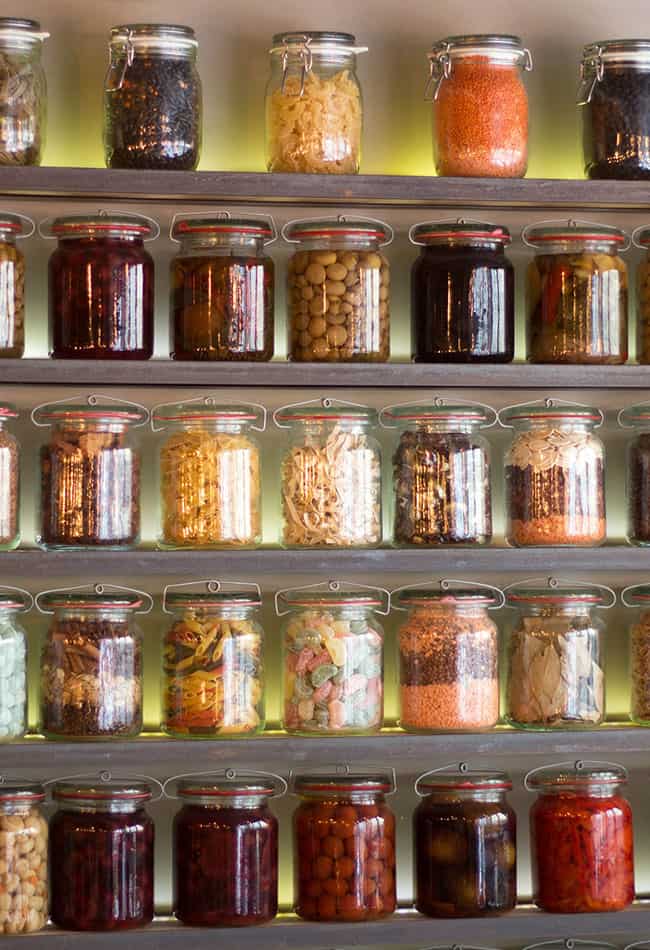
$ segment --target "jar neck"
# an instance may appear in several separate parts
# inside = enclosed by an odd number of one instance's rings
[[[133,45],[133,59],[147,60],[151,59],[187,61],[193,63],[197,61],[197,46],[180,47],[164,43],[152,41],[146,45]],[[111,47],[111,57],[114,62],[121,62],[127,60],[127,47],[123,44]]]
[[[461,254],[464,252],[468,254],[476,253],[478,251],[485,251],[500,256],[505,256],[505,247],[501,242],[497,242],[486,240],[476,240],[469,242],[466,240],[454,240],[453,238],[442,241],[437,241],[422,245],[422,251],[432,253],[444,253],[445,255],[450,251]]]
[[[461,602],[453,603],[443,603],[436,601],[431,601],[425,603],[414,605],[409,608],[409,614],[415,614],[423,612],[430,615],[456,617],[458,616],[480,618],[491,623],[487,607],[474,605]]]
[[[90,610],[77,607],[67,607],[55,609],[55,623],[60,623],[77,622],[81,624],[87,624],[109,622],[113,624],[126,625],[130,624],[132,620],[132,615],[130,611],[118,608],[107,607],[103,608]]]
[[[586,436],[594,433],[594,426],[590,423],[554,418],[532,418],[517,423],[515,427],[515,432],[518,433],[530,431],[548,431],[552,429],[559,430],[568,433],[573,433]]]
[[[73,801],[67,800],[61,803],[59,809],[60,813],[89,814],[105,814],[137,816],[139,820],[144,821],[148,819],[148,814],[140,803],[117,800],[109,800],[103,801],[83,799]]]
[[[352,605],[332,605],[325,603],[320,604],[308,605],[302,605],[291,611],[297,615],[330,613],[341,620],[360,621],[370,622],[373,618],[373,610],[369,608]]]
[[[333,236],[315,237],[311,239],[304,238],[297,242],[299,251],[344,250],[355,252],[379,252],[380,246],[378,240],[370,239],[366,236],[361,236],[357,237],[349,235],[343,236]]]
[[[122,422],[97,419],[87,420],[68,419],[67,420],[55,423],[52,427],[52,432],[60,438],[64,438],[66,434],[71,432],[78,433],[93,433],[116,434],[123,436],[127,433],[128,427]]]
[[[168,425],[168,429],[172,432],[206,433],[240,435],[247,431],[249,425],[239,422],[216,419],[211,419],[191,420],[190,419]]]
[[[306,802],[317,801],[322,803],[327,802],[331,802],[337,804],[343,802],[349,803],[355,805],[380,805],[385,804],[386,798],[385,793],[378,792],[350,791],[347,790],[343,791],[311,792],[299,792],[301,798]]]
[[[325,438],[329,436],[336,430],[349,434],[362,435],[368,435],[369,424],[357,421],[340,420],[333,420],[325,422],[320,421],[308,422],[304,422],[299,426],[293,427],[292,436],[295,440]]]
[[[184,256],[201,251],[209,251],[216,256],[255,256],[260,257],[264,255],[264,240],[245,236],[237,237],[232,235],[214,234],[195,234],[190,236],[186,236],[181,239],[179,253]]]
[[[619,250],[617,246],[606,240],[602,241],[573,240],[571,241],[548,241],[543,245],[535,246],[535,252],[536,256],[542,256],[556,254],[581,254],[585,253],[602,254],[614,257],[619,256]]]
[[[312,69],[316,71],[320,69],[347,69],[351,71],[356,71],[357,55],[345,49],[326,51],[311,51]],[[286,62],[287,74],[296,74],[302,71],[304,64],[304,59],[301,53],[302,47],[298,46],[294,49],[289,49]],[[281,53],[273,53],[271,58],[273,71],[282,74],[283,70],[283,58]]]
[[[522,616],[532,616],[563,617],[570,618],[581,617],[591,619],[593,606],[578,603],[554,604],[542,603],[537,604],[528,604],[520,608]]]
[[[448,435],[461,434],[477,434],[481,427],[470,421],[460,420],[454,421],[452,425],[447,421],[428,421],[417,421],[415,424],[415,429],[417,433],[426,434],[444,434]]]
[[[176,620],[180,621],[198,616],[205,618],[209,618],[213,617],[217,620],[237,620],[241,621],[253,619],[259,607],[247,607],[239,605],[221,606],[196,606],[183,608],[173,611]]]
[[[425,803],[435,804],[450,803],[457,802],[462,803],[469,802],[488,803],[507,804],[506,794],[505,790],[495,789],[441,789],[428,791],[424,799]]]
[[[77,247],[97,246],[101,247],[109,244],[121,244],[133,246],[139,248],[144,248],[144,242],[141,236],[127,234],[117,231],[105,231],[100,235],[88,233],[77,233],[73,235],[58,235],[59,248],[72,250]]]
[[[0,815],[11,816],[28,816],[33,809],[40,808],[42,803],[35,801],[0,801]]]
[[[16,236],[14,232],[10,231],[4,231],[0,230],[0,242],[7,245],[16,246]]]
[[[622,791],[622,785],[618,784],[614,785],[609,784],[605,785],[594,783],[581,783],[579,784],[562,784],[555,786],[545,786],[539,791],[540,798],[553,797],[551,798],[561,797],[607,799],[616,797],[620,795]]]
[[[182,799],[182,809],[190,809],[198,807],[204,809],[214,811],[249,810],[253,809],[260,811],[269,812],[267,796],[253,795],[248,795],[221,797],[207,795],[205,796],[193,796],[187,799]]]

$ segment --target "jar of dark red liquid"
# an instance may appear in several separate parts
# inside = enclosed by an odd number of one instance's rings
[[[50,866],[57,870],[51,876],[50,899],[50,916],[54,925],[68,930],[87,931],[106,931],[136,928],[149,924],[153,918],[154,824],[144,806],[152,797],[150,786],[144,781],[121,782],[113,780],[106,782],[57,782],[53,790],[53,799],[60,804],[50,823]]]
[[[252,778],[191,778],[180,781],[176,792],[183,805],[175,817],[173,827],[174,873],[174,914],[183,924],[196,926],[223,927],[247,926],[266,923],[275,917],[278,907],[278,821],[269,808],[269,799],[278,793],[272,776]]]
[[[395,863],[395,818],[384,799],[394,786],[388,775],[344,776],[304,775],[295,780],[295,792],[303,799],[294,815],[295,866],[295,911],[301,918],[316,921],[365,921],[378,919],[393,913],[396,908]]]
[[[620,791],[627,780],[627,773],[622,767],[605,763],[577,763],[573,765],[552,766],[530,773],[526,779],[526,788],[539,794],[530,814],[534,901],[540,909],[553,913],[598,913],[623,910],[631,904],[635,897],[632,810]]]
[[[512,237],[506,227],[490,224],[461,220],[456,221],[428,222],[414,226],[409,235],[412,243],[421,246],[420,255],[411,270],[411,312],[413,357],[416,362],[439,362],[460,363],[483,362],[503,363],[512,361],[514,354],[514,268],[504,252]]]
[[[516,904],[516,814],[506,800],[513,783],[504,772],[460,771],[429,772],[416,781],[415,791],[424,798],[414,813],[413,832],[415,847],[416,907],[419,912],[432,917],[454,918],[498,915],[513,910]]]
[[[159,229],[149,218],[128,214],[100,212],[92,215],[72,215],[56,218],[42,228],[43,235],[57,237],[59,245],[49,259],[49,320],[53,358],[70,359],[149,359],[153,353],[154,337],[154,262],[144,245],[145,240],[157,237]]]

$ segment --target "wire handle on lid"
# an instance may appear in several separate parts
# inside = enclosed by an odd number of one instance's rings
[[[618,411],[616,420],[619,427],[623,429],[632,429],[636,427],[635,423],[627,423],[623,421],[623,414],[629,411],[629,407],[623,407]],[[641,408],[646,406],[650,409],[650,401],[645,401],[641,403],[635,404],[634,408]],[[649,415],[650,418],[650,411]]]
[[[128,30],[125,38],[119,47],[120,52],[124,53],[124,60],[117,81],[114,81],[111,77],[115,64],[113,56],[113,52],[118,50],[118,44],[113,41],[109,42],[108,46],[109,56],[109,63],[104,82],[104,91],[109,92],[118,91],[122,88],[127,69],[131,67],[133,63],[135,54],[135,47],[133,43],[133,30]]]
[[[215,212],[213,209],[202,211],[176,212],[171,219],[169,230],[169,238],[176,243],[180,243],[181,238],[173,236],[173,231],[176,221],[180,218],[196,219],[209,218],[220,219],[224,221],[228,221],[232,219],[232,213],[225,209]],[[268,246],[278,240],[278,232],[273,217],[270,215],[245,211],[241,213],[243,217],[259,220],[269,226],[273,235],[269,238],[264,238],[264,245]]]
[[[399,423],[399,419],[395,422],[387,422],[384,417],[384,413],[389,413],[393,410],[411,406],[426,406],[427,403],[408,401],[386,406],[381,409],[378,416],[379,423],[383,428],[390,429],[395,428]],[[451,405],[455,406],[459,405],[464,406],[477,406],[487,411],[492,421],[482,424],[481,428],[486,429],[491,428],[498,423],[498,413],[492,406],[471,400],[455,399]],[[433,398],[432,403],[435,408],[442,408],[449,404],[443,396],[437,395]]]
[[[596,940],[586,940],[574,938],[559,939],[544,941],[528,945],[524,950],[539,950],[539,948],[550,947],[562,948],[562,950],[580,950],[581,947],[588,948],[596,947],[603,948],[610,948],[610,950],[616,950],[614,945],[607,942]],[[637,946],[632,944],[631,947]]]
[[[564,761],[541,766],[535,768],[527,772],[523,780],[524,789],[530,792],[534,792],[537,790],[530,787],[530,780],[534,775],[547,769],[562,768],[573,768],[579,772],[592,766],[603,766],[613,768],[621,769],[627,778],[628,772],[626,768],[620,764],[609,761],[601,760],[580,760]]]
[[[459,775],[472,774],[468,763],[462,761],[458,763],[452,763],[433,769],[428,770],[418,776],[414,783],[414,790],[418,797],[426,797],[426,793],[421,791],[419,787],[422,780],[431,775],[438,774],[447,771],[457,770]]]
[[[623,606],[627,608],[632,608],[640,605],[637,604],[632,604],[628,602],[627,597],[629,593],[639,589],[645,588],[649,585],[645,584],[633,584],[625,587],[620,593],[620,600]],[[649,606],[650,604],[650,598],[649,600]]]
[[[529,240],[528,236],[533,229],[541,226],[550,225],[566,225],[567,229],[579,227],[593,227],[607,230],[617,234],[623,234],[625,240],[619,249],[622,253],[630,248],[632,241],[631,237],[624,231],[616,226],[599,223],[582,219],[571,219],[557,218],[553,219],[545,219],[529,224],[522,230],[521,237],[522,242],[531,249],[539,249],[536,243]],[[599,235],[603,241],[607,242],[607,235]],[[580,235],[576,235],[576,239],[580,239]]]
[[[315,399],[307,400],[282,406],[274,410],[272,417],[274,423],[277,427],[286,429],[291,427],[287,424],[278,421],[278,416],[288,410],[319,405],[324,409],[341,407],[341,409],[350,408],[369,409],[368,405],[352,402],[331,397],[323,397]]]
[[[592,407],[582,403],[559,399],[552,397],[545,397],[547,398],[528,401],[507,406],[499,410],[497,414],[497,419],[500,426],[507,429],[512,429],[514,426],[503,421],[505,414],[515,409],[532,407],[537,406],[544,406],[549,409],[567,407],[575,407],[587,409],[591,409]],[[596,411],[601,420],[592,427],[595,429],[601,428],[605,420],[604,412],[597,408]]]
[[[349,762],[338,762],[331,764],[321,764],[308,770],[309,776],[328,778],[333,775],[342,777],[363,779],[374,773],[390,775],[390,791],[383,793],[388,797],[394,795],[397,791],[397,779],[395,767],[377,767],[370,765],[362,771],[351,768]],[[305,770],[297,772],[292,768],[289,772],[289,781],[288,786],[292,794],[296,794],[295,789],[295,782]]]
[[[607,585],[580,581],[570,581],[559,579],[555,577],[540,577],[528,578],[512,582],[503,588],[504,598],[504,606],[507,599],[505,596],[506,592],[514,588],[520,587],[524,588],[529,585],[542,584],[547,585],[550,591],[555,591],[570,590],[576,588],[583,588],[590,589],[595,588],[606,591],[610,595],[611,599],[609,603],[595,605],[600,609],[611,609],[617,604],[617,597],[615,591]]]
[[[351,581],[342,581],[332,580],[278,590],[275,595],[274,599],[276,616],[283,617],[290,613],[292,608],[281,609],[281,602],[286,594],[319,589],[333,593],[340,592],[344,596],[346,592],[342,587],[343,584],[352,591],[361,590],[373,591],[384,595],[386,606],[382,608],[372,608],[373,612],[383,616],[388,616],[391,608],[391,596],[388,590],[380,587],[362,584]]]
[[[108,770],[103,770],[97,773],[89,772],[77,773],[69,775],[61,776],[49,779],[41,783],[45,788],[60,782],[64,782],[81,779],[97,780],[101,784],[108,784],[111,782],[122,782],[127,783],[134,780],[143,781],[156,785],[161,791],[150,799],[151,804],[159,802],[164,796],[164,785],[157,779],[149,775],[133,773],[127,773],[116,775]]]
[[[380,242],[380,247],[388,247],[393,243],[395,234],[393,229],[388,223],[376,218],[364,216],[365,217],[354,219],[355,225],[359,223],[365,223],[379,225],[385,230],[387,240]],[[290,229],[303,222],[310,219],[298,218],[300,219],[293,219],[285,223],[281,230],[281,235],[284,241],[291,244],[297,244],[302,243],[300,239],[293,238],[288,236]],[[345,215],[340,214],[336,216],[319,218],[318,221],[345,224],[348,220]]]
[[[121,209],[99,208],[97,214],[98,218],[108,218],[113,215],[145,220],[151,225],[151,234],[143,238],[143,242],[147,243],[155,240],[160,236],[161,230],[159,223],[154,219],[147,215],[140,213],[125,211]],[[42,220],[38,226],[38,232],[40,237],[44,239],[56,239],[59,237],[50,231],[49,229],[55,219],[53,215]]]
[[[33,424],[38,427],[47,428],[51,426],[50,422],[38,422],[36,416],[41,409],[46,406],[56,406],[70,404],[76,404],[85,399],[90,409],[105,402],[114,403],[118,406],[124,406],[136,408],[145,415],[141,422],[131,423],[135,429],[136,428],[146,424],[149,419],[149,410],[142,404],[132,401],[124,400],[114,396],[93,393],[86,397],[82,396],[72,396],[57,400],[44,402],[35,407],[32,411],[30,417]]]
[[[36,225],[34,220],[30,217],[22,213],[11,211],[13,212],[6,212],[13,217],[19,218],[21,221],[26,222],[30,229],[28,231],[20,233],[15,233],[14,237],[18,240],[22,240],[30,237],[36,232]],[[0,222],[1,220],[1,214],[0,216]],[[0,231],[2,231],[1,227]]]
[[[183,401],[182,405],[203,404],[209,409],[218,406],[224,406],[223,402],[216,394],[209,394],[191,398]],[[236,403],[237,407],[251,408],[257,410],[260,415],[262,420],[260,425],[249,425],[253,431],[264,432],[267,424],[267,410],[263,405],[255,403]],[[166,424],[160,425],[156,424],[156,416],[159,410],[163,409],[164,407],[178,405],[175,403],[166,402],[155,405],[152,409],[150,414],[152,431],[157,432],[164,431]]]
[[[65,594],[78,591],[97,594],[125,592],[135,594],[145,599],[148,604],[148,608],[141,610],[136,610],[134,614],[141,615],[146,615],[152,612],[154,604],[153,598],[147,593],[141,590],[119,585],[97,583],[93,584],[87,584],[61,588],[49,589],[38,593],[34,599],[34,604],[42,615],[52,615],[55,611],[46,609],[41,606],[41,600],[47,595],[60,593]]]
[[[261,588],[257,583],[245,581],[239,581],[233,580],[223,581],[215,579],[199,580],[165,585],[162,596],[162,609],[164,613],[169,614],[174,613],[167,606],[167,597],[168,593],[171,589],[184,588],[203,585],[208,593],[216,593],[223,592],[225,587],[234,587],[252,590],[261,598]]]
[[[20,587],[5,585],[0,585],[0,592],[6,591],[19,593],[27,599],[28,603],[21,607],[17,608],[17,612],[22,613],[27,613],[34,607],[34,598],[32,594],[26,590]]]
[[[408,234],[408,238],[410,243],[415,246],[423,246],[423,242],[414,239],[414,235],[417,229],[426,224],[462,224],[473,225],[478,224],[496,228],[500,226],[495,223],[483,220],[461,217],[436,219],[435,222],[425,221],[413,224],[409,229]]]
[[[168,800],[178,800],[179,796],[171,793],[168,789],[171,784],[185,778],[195,778],[221,776],[229,780],[251,777],[269,778],[274,779],[278,786],[278,790],[268,797],[272,799],[283,797],[288,791],[289,786],[287,781],[277,773],[265,771],[248,769],[243,770],[227,767],[223,769],[195,772],[181,773],[166,779],[162,786],[163,795]]]
[[[301,66],[300,81],[300,90],[296,97],[301,98],[304,93],[307,74],[313,69],[313,53],[328,52],[332,45],[325,42],[313,42],[313,38],[306,34],[288,34],[283,37],[283,43],[270,49],[271,54],[281,54],[282,76],[280,91],[282,95],[286,94],[286,84],[289,68],[289,59],[291,55],[297,58]],[[346,46],[345,51],[350,54],[357,55],[368,51],[368,47],[362,46]],[[294,38],[291,44],[286,41],[290,35]]]
[[[394,602],[395,596],[405,590],[421,588],[430,588],[438,583],[442,592],[452,589],[455,586],[471,588],[479,588],[489,590],[498,595],[498,603],[487,607],[488,610],[494,610],[501,609],[505,604],[505,597],[504,592],[501,588],[488,584],[480,582],[461,579],[442,578],[437,583],[435,579],[404,585],[398,588],[394,589],[390,592],[391,604],[393,609],[405,611],[409,609]]]

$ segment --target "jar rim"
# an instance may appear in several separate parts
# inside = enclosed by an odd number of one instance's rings
[[[283,236],[289,243],[322,238],[351,237],[365,238],[370,241],[376,241],[381,245],[389,243],[392,238],[392,229],[383,222],[359,218],[351,219],[313,218],[290,222],[283,230]]]
[[[261,596],[256,596],[250,592],[216,591],[212,592],[190,592],[186,593],[176,592],[167,593],[166,604],[171,610],[175,607],[191,608],[224,607],[259,607],[263,604]]]
[[[276,424],[286,424],[290,426],[295,423],[314,422],[337,422],[342,421],[355,422],[365,425],[371,425],[377,422],[378,415],[376,410],[368,407],[342,406],[326,406],[308,407],[303,405],[283,408],[275,413]]]
[[[571,587],[559,589],[549,589],[548,587],[520,585],[505,589],[505,603],[509,606],[517,606],[521,604],[536,604],[542,606],[546,605],[601,606],[608,602],[604,591],[597,587]]]
[[[0,803],[39,803],[45,801],[46,793],[44,787],[40,782],[35,782],[15,780],[12,780],[1,783],[0,787]]]
[[[148,420],[149,414],[147,409],[131,406],[127,408],[118,408],[112,405],[102,404],[91,405],[55,403],[42,405],[34,410],[33,416],[34,420],[38,424],[48,425],[63,421],[89,421],[93,420],[129,424],[142,424]]]
[[[24,595],[22,596],[17,592],[10,593],[0,593],[0,611],[14,612],[15,611],[25,611],[31,608],[31,599]]]
[[[28,230],[26,218],[22,216],[8,212],[0,212],[0,232],[8,232],[17,236],[22,236],[26,234]]]
[[[197,217],[188,215],[176,219],[172,229],[171,236],[173,240],[179,240],[185,237],[216,234],[228,236],[232,236],[233,240],[242,237],[258,238],[270,242],[274,237],[275,233],[271,223],[257,218],[237,217],[226,218],[218,215]]]
[[[505,247],[511,243],[512,239],[509,229],[504,226],[481,222],[469,222],[461,220],[455,222],[441,221],[423,222],[414,226],[411,230],[411,239],[413,243],[427,246],[452,242],[467,246],[477,241],[483,241],[500,244]]]
[[[490,411],[494,416],[494,411],[479,404],[460,405],[411,404],[407,405],[397,406],[386,408],[382,415],[385,420],[405,424],[412,421],[419,422],[445,422],[451,424],[455,422],[470,423],[478,427],[490,425],[492,421]]]
[[[53,787],[52,796],[54,800],[64,802],[76,802],[80,801],[97,802],[110,802],[114,801],[129,802],[148,802],[152,797],[152,789],[148,783],[139,781],[127,782],[111,780],[105,783],[96,783],[64,781],[56,782]]]
[[[151,420],[155,423],[165,423],[189,421],[222,421],[242,424],[256,422],[259,418],[259,413],[253,410],[250,406],[242,405],[211,405],[203,403],[189,402],[182,402],[156,407],[153,411]]]
[[[294,789],[298,793],[348,792],[385,793],[391,791],[393,786],[392,780],[386,773],[363,776],[333,776],[313,774],[308,774],[297,776],[294,783]]]
[[[625,591],[625,598],[623,602],[625,606],[647,606],[650,601],[650,584],[641,584],[628,587]]]
[[[356,36],[346,32],[310,30],[294,30],[272,34],[272,46],[269,52],[273,54],[285,51],[286,47],[301,47],[307,44],[314,52],[327,52],[327,50],[353,53],[366,51],[366,48],[357,46]]]
[[[398,606],[409,607],[424,606],[433,604],[452,605],[465,605],[486,607],[501,604],[501,597],[495,592],[491,592],[485,588],[476,588],[466,587],[454,589],[426,588],[411,587],[399,591],[395,601]]]
[[[623,38],[596,41],[583,45],[583,62],[588,63],[596,59],[611,63],[634,62],[647,62],[650,58],[650,38]]]
[[[283,594],[283,600],[287,607],[292,610],[301,608],[324,607],[365,607],[369,609],[374,609],[384,605],[382,599],[366,592],[360,591],[343,592],[339,591],[305,591],[292,594]]]
[[[463,773],[456,771],[444,771],[431,774],[417,783],[418,787],[424,791],[451,790],[511,790],[514,784],[508,773],[502,771],[480,770],[473,770]]]
[[[618,419],[619,423],[623,428],[633,426],[645,425],[650,424],[650,404],[646,402],[621,409]]]
[[[41,25],[39,21],[33,19],[20,17],[0,17],[0,41],[3,39],[12,39],[19,43],[23,43],[31,47],[37,43],[42,43],[45,39],[49,38],[50,34],[41,30]]]
[[[128,45],[129,44],[135,48],[152,47],[176,47],[180,49],[190,50],[198,48],[198,43],[194,29],[190,26],[174,24],[133,23],[116,25],[111,28],[110,47]]]
[[[78,238],[88,236],[104,236],[108,232],[117,232],[118,236],[129,237],[140,237],[144,240],[155,236],[156,230],[152,222],[149,218],[135,214],[101,213],[91,214],[72,214],[59,216],[44,224],[41,229],[43,236],[61,238]]]
[[[136,610],[143,606],[144,600],[138,595],[99,593],[94,592],[78,593],[62,591],[53,591],[42,594],[39,599],[39,605],[51,610],[70,608],[88,610],[116,609],[123,610]]]
[[[432,52],[447,52],[451,53],[485,48],[523,54],[525,49],[521,36],[510,34],[462,34],[460,35],[452,35],[432,43]]]
[[[14,405],[4,402],[0,404],[0,420],[6,420],[19,418],[19,413],[16,409]]]
[[[277,791],[267,783],[252,780],[224,778],[207,782],[194,779],[188,779],[180,781],[177,788],[178,798],[191,800],[195,798],[228,798],[253,796],[270,797]]]
[[[573,421],[588,424],[595,424],[603,422],[601,411],[593,407],[570,404],[554,406],[541,405],[535,406],[516,406],[507,408],[501,411],[500,416],[501,421],[507,425],[524,421],[538,420],[545,420],[569,422]]]
[[[581,788],[588,785],[613,786],[626,784],[628,779],[626,769],[615,765],[605,767],[595,765],[593,766],[567,766],[563,767],[551,766],[532,773],[527,777],[526,786],[532,790],[551,788]]]
[[[565,224],[557,225],[540,224],[528,227],[525,232],[526,243],[536,248],[546,248],[548,244],[558,243],[579,244],[587,242],[594,242],[610,244],[617,246],[625,244],[627,240],[627,236],[623,230],[611,226],[592,224],[581,224],[569,222]]]

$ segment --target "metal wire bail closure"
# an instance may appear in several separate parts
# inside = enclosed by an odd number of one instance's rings
[[[224,581],[212,578],[212,579],[198,580],[165,585],[162,596],[162,610],[165,614],[172,615],[173,611],[168,608],[167,601],[169,591],[177,589],[203,586],[206,592],[210,594],[227,593],[227,588],[231,587],[246,590],[254,591],[261,601],[262,595],[260,585],[254,582],[231,580]]]
[[[205,219],[222,220],[225,222],[232,220],[233,216],[231,212],[225,209],[220,210],[216,212],[212,209],[208,209],[204,211],[193,210],[186,212],[176,212],[171,219],[169,230],[169,239],[176,243],[180,243],[182,239],[174,235],[174,226],[179,219]],[[248,219],[255,219],[268,226],[271,232],[271,237],[265,237],[263,240],[264,246],[269,246],[278,240],[278,233],[273,216],[246,211],[242,213],[241,217]]]
[[[183,773],[172,776],[165,780],[161,787],[163,795],[167,800],[179,800],[179,796],[169,791],[172,784],[186,778],[219,777],[230,780],[253,778],[269,778],[275,782],[278,790],[267,797],[271,800],[282,797],[288,793],[289,783],[279,774],[267,771],[247,769],[243,770],[227,767],[223,769]]]
[[[602,81],[604,74],[603,50],[601,46],[595,45],[589,49],[589,55],[584,55],[580,65],[580,82],[577,93],[577,106],[584,106],[590,103],[597,84]]]
[[[451,57],[450,55],[451,45],[447,42],[442,49],[427,52],[427,58],[429,62],[429,76],[425,85],[424,96],[424,101],[437,101],[443,81],[451,76]]]
[[[297,225],[315,220],[324,223],[330,222],[338,224],[345,224],[349,221],[346,215],[340,214],[338,216],[311,218],[305,218],[291,219],[284,224],[281,230],[281,237],[286,243],[293,244],[300,244],[303,239],[295,238],[290,236],[292,229]],[[393,243],[395,234],[394,229],[385,221],[371,217],[363,216],[364,217],[354,218],[354,226],[363,223],[380,226],[385,231],[386,239],[378,242],[380,247],[388,247]]]
[[[528,247],[535,250],[539,250],[539,245],[529,239],[529,234],[534,229],[546,225],[560,225],[570,234],[571,229],[590,228],[596,228],[602,230],[601,237],[605,243],[612,243],[615,239],[614,234],[623,234],[624,240],[618,251],[622,253],[629,249],[632,243],[632,239],[629,234],[616,226],[603,224],[583,219],[574,219],[554,218],[533,222],[522,229],[521,238],[522,242]],[[612,241],[607,242],[607,231],[612,232]],[[575,239],[580,240],[580,234],[576,232]]]
[[[96,213],[97,218],[105,218],[109,219],[115,215],[121,218],[133,218],[147,221],[151,227],[151,234],[142,237],[143,243],[148,243],[155,240],[160,236],[161,230],[160,225],[157,221],[146,214],[126,211],[121,209],[101,208]],[[38,227],[38,232],[40,237],[47,240],[52,239],[57,239],[57,235],[50,230],[57,217],[68,217],[67,215],[61,215],[59,216],[51,216],[40,221]],[[80,217],[86,218],[88,216],[79,214]],[[70,217],[76,217],[76,215],[71,215]]]
[[[207,394],[185,400],[181,403],[174,403],[166,402],[155,405],[150,411],[151,427],[153,432],[163,432],[166,426],[157,424],[156,419],[162,409],[181,406],[204,405],[208,411],[218,407],[227,410],[227,406],[217,394]],[[268,411],[264,405],[248,402],[246,403],[237,403],[235,408],[250,408],[256,410],[261,418],[261,423],[257,425],[249,425],[250,429],[257,432],[265,432],[267,423]]]
[[[38,413],[46,406],[53,406],[78,405],[84,400],[90,409],[107,403],[115,403],[117,407],[122,406],[138,409],[143,415],[142,420],[128,423],[135,429],[149,423],[150,414],[148,409],[142,404],[132,401],[124,400],[117,397],[93,393],[87,396],[72,396],[57,400],[44,402],[35,407],[30,413],[31,423],[40,428],[49,428],[52,423],[48,421],[44,422],[38,421]]]
[[[450,403],[444,396],[436,395],[431,402],[433,408],[443,408],[447,406],[453,407],[458,406],[477,406],[486,410],[492,421],[484,424],[480,424],[480,429],[488,429],[494,427],[498,422],[498,412],[492,407],[486,404],[472,400],[455,399]],[[416,408],[421,408],[426,406],[427,402],[414,402],[410,400],[409,401],[385,406],[379,411],[378,420],[381,427],[387,429],[393,429],[398,427],[398,423],[386,421],[385,415],[396,409],[411,407]]]
[[[507,585],[503,589],[504,601],[504,606],[513,607],[513,605],[507,603],[507,592],[514,588],[520,588],[533,587],[536,585],[546,585],[550,591],[554,591],[571,590],[575,588],[598,589],[605,591],[610,595],[611,601],[606,604],[598,604],[594,605],[595,609],[612,609],[617,603],[617,597],[615,591],[609,586],[601,584],[578,581],[567,581],[553,577],[548,577],[537,576],[515,581]]]
[[[35,221],[27,215],[16,212],[0,212],[0,233],[11,233],[14,239],[19,240],[27,239],[35,233],[36,227]]]
[[[608,950],[616,950],[615,946],[611,943],[595,939],[591,940],[572,938],[567,938],[563,939],[559,939],[544,941],[528,945],[522,950],[540,950],[545,947],[554,947],[558,950],[581,950],[581,948],[608,948]],[[650,941],[639,941],[639,944],[631,944],[630,947],[634,947]],[[629,946],[626,950],[630,950]]]
[[[397,777],[395,767],[377,767],[371,764],[364,770],[352,768],[348,762],[340,762],[319,765],[307,770],[302,768],[298,771],[290,769],[288,786],[290,793],[294,795],[298,794],[295,787],[296,782],[301,776],[306,774],[310,776],[328,778],[332,775],[350,779],[358,778],[360,780],[371,775],[387,775],[390,779],[390,789],[383,793],[387,798],[397,793]]]
[[[509,429],[515,428],[514,426],[503,421],[507,413],[515,409],[524,409],[529,407],[544,406],[549,409],[567,407],[575,407],[585,409],[593,408],[585,404],[567,400],[563,400],[551,397],[546,398],[514,404],[501,408],[497,413],[497,421],[502,428]],[[602,410],[596,408],[600,421],[593,425],[593,429],[596,430],[602,427],[605,420],[605,416]]]
[[[121,773],[118,775],[113,774],[110,770],[103,770],[97,773],[91,772],[85,772],[62,776],[58,776],[47,780],[41,783],[45,789],[60,782],[80,780],[93,780],[103,785],[107,785],[112,782],[129,782],[135,780],[151,783],[159,789],[158,795],[152,796],[149,800],[148,804],[154,804],[162,800],[164,796],[164,784],[152,776],[136,773]]]
[[[573,768],[578,772],[585,770],[592,766],[601,766],[619,769],[624,773],[627,779],[628,774],[628,770],[623,766],[618,763],[604,760],[583,760],[579,759],[571,761],[563,761],[539,766],[527,772],[523,780],[523,786],[526,791],[534,793],[538,791],[530,786],[530,780],[535,774],[550,769]]]
[[[5,592],[15,592],[21,594],[26,599],[26,603],[23,605],[15,608],[15,612],[20,613],[27,613],[34,607],[34,598],[32,594],[26,590],[20,587],[5,585],[0,585],[0,593]]]
[[[155,602],[149,593],[140,590],[120,585],[93,583],[45,590],[38,593],[34,599],[34,604],[40,613],[44,615],[53,615],[55,611],[42,608],[41,603],[43,598],[52,594],[65,594],[77,592],[83,592],[99,595],[124,592],[137,595],[143,598],[148,605],[145,609],[134,610],[135,615],[147,615],[151,613]]]
[[[431,775],[438,774],[447,771],[452,772],[457,769],[459,776],[466,775],[471,773],[468,763],[462,761],[458,763],[452,763],[433,769],[428,770],[417,777],[414,783],[414,791],[417,796],[421,798],[426,797],[426,793],[421,791],[419,787],[422,780]]]
[[[322,398],[313,399],[285,405],[274,410],[272,418],[274,423],[278,428],[287,429],[291,428],[290,424],[278,421],[278,417],[289,410],[313,406],[320,406],[324,409],[328,409],[340,407],[343,411],[345,408],[360,409],[369,409],[369,405],[342,400],[332,397],[320,397]]]
[[[348,593],[361,590],[373,591],[381,594],[385,599],[386,607],[371,607],[373,612],[382,616],[388,616],[391,609],[391,595],[388,590],[380,587],[362,584],[351,581],[331,579],[332,580],[278,590],[275,594],[274,601],[276,616],[282,617],[291,613],[293,608],[287,606],[282,610],[282,603],[288,593],[298,593],[302,591],[313,591],[320,590],[333,593],[340,592],[343,598]]]
[[[434,587],[438,582],[441,592],[451,591],[453,587],[463,587],[471,589],[475,588],[484,589],[491,591],[498,596],[498,602],[487,607],[487,610],[498,610],[505,606],[506,600],[504,590],[508,588],[502,589],[490,584],[462,579],[443,578],[438,581],[434,579],[411,584],[404,585],[391,591],[390,594],[392,609],[405,611],[409,608],[400,605],[394,602],[396,595],[405,590]]]

